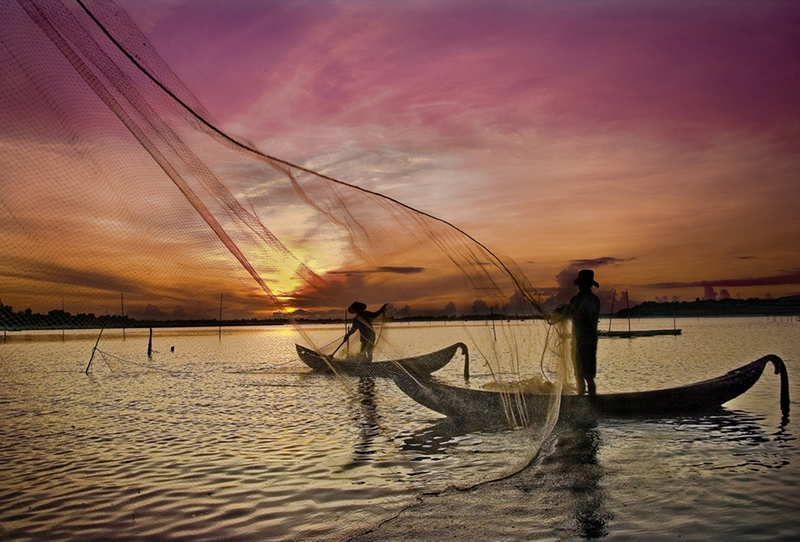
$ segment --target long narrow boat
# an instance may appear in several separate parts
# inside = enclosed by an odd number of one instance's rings
[[[639,392],[599,394],[591,400],[588,396],[566,395],[561,396],[561,413],[567,415],[593,414],[616,416],[661,415],[702,412],[717,408],[747,391],[760,377],[767,363],[772,361],[776,374],[781,374],[781,409],[788,414],[789,406],[788,375],[782,359],[775,355],[767,355],[719,377],[688,385],[673,388]],[[421,378],[396,370],[392,375],[399,388],[411,398],[425,407],[475,427],[513,425],[522,425],[527,420],[542,419],[554,397],[550,395],[523,393],[508,393],[452,386],[437,382],[429,378]]]
[[[681,335],[682,331],[681,329],[654,329],[650,330],[617,331],[608,331],[598,330],[598,337],[619,338],[624,338],[645,337],[669,335]]]
[[[400,367],[404,373],[408,372],[416,376],[428,376],[432,373],[442,368],[452,360],[459,348],[465,357],[464,374],[467,379],[469,374],[469,356],[467,346],[459,342],[434,352],[413,357],[394,360],[380,361],[369,361],[357,357],[341,360],[320,353],[312,349],[296,344],[296,350],[301,360],[314,371],[322,373],[335,373],[356,376],[391,377]]]

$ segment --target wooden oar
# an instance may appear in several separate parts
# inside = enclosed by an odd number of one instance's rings
[[[350,336],[346,334],[345,337],[342,342],[333,352],[330,356],[333,357],[344,344],[348,341],[349,337]]]
[[[345,344],[346,340],[343,340],[341,344],[336,348],[330,356],[333,357],[344,344]]]

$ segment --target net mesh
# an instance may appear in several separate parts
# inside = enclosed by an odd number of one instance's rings
[[[169,68],[123,11],[108,1],[17,0],[0,4],[0,124],[2,131],[0,146],[0,287],[6,347],[3,362],[14,359],[13,331],[25,328],[103,327],[121,329],[143,322],[253,322],[290,323],[293,334],[283,338],[293,359],[283,359],[270,349],[254,352],[230,334],[223,345],[254,361],[235,370],[308,370],[294,354],[294,341],[316,352],[334,376],[320,382],[356,400],[371,429],[359,438],[394,440],[391,409],[422,408],[399,394],[382,417],[375,417],[369,381],[349,375],[338,362],[358,362],[366,339],[373,362],[411,358],[463,342],[470,359],[470,381],[451,366],[432,377],[395,362],[377,385],[400,385],[467,417],[487,415],[516,430],[506,433],[501,444],[509,450],[505,466],[467,472],[458,479],[431,479],[410,493],[469,485],[512,473],[529,463],[556,422],[560,395],[572,375],[568,329],[548,323],[539,295],[516,269],[456,226],[392,199],[267,155],[250,143],[224,132]],[[390,306],[372,321],[374,340],[358,331],[346,337],[359,316],[345,311],[356,299],[373,311],[385,303]],[[384,516],[373,511],[332,530],[339,535],[370,526]],[[133,357],[119,342],[112,353],[99,341],[97,348],[109,368]],[[488,403],[470,403],[470,396],[437,388],[443,383],[464,390],[496,392]],[[452,448],[450,453],[476,453],[481,443]],[[523,392],[542,394],[545,402],[535,408]],[[199,364],[187,363],[170,371],[199,372]],[[320,318],[337,323],[319,326]]]

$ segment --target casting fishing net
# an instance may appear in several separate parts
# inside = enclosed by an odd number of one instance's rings
[[[566,331],[548,321],[539,295],[516,269],[453,224],[382,195],[283,161],[223,130],[166,65],[124,12],[108,1],[15,1],[0,5],[0,246],[0,290],[4,335],[2,362],[6,379],[5,404],[20,410],[24,360],[34,351],[45,367],[39,377],[46,387],[55,374],[78,374],[92,382],[81,401],[73,383],[49,413],[49,434],[80,457],[69,471],[56,470],[58,483],[75,501],[103,503],[82,513],[65,511],[41,526],[24,514],[4,529],[38,529],[65,537],[103,533],[101,525],[114,526],[120,537],[171,532],[177,538],[340,538],[363,530],[394,514],[418,493],[468,486],[512,473],[530,463],[557,419],[560,394],[572,377]],[[326,517],[330,501],[349,502],[345,522]],[[23,428],[8,425],[3,441],[26,436]],[[282,531],[279,509],[299,518]],[[494,393],[483,403],[463,390]],[[119,469],[134,463],[146,481]],[[3,502],[14,503],[9,487],[3,487]],[[322,364],[312,372],[302,354]],[[376,488],[395,488],[382,501]],[[20,452],[8,443],[3,453]]]

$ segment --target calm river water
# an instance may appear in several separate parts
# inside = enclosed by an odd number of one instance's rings
[[[291,326],[215,329],[155,329],[153,359],[146,358],[147,330],[105,331],[89,375],[84,374],[98,332],[15,332],[0,346],[0,540],[476,540],[568,540],[602,537],[606,540],[796,540],[800,531],[800,446],[797,442],[800,388],[800,323],[787,318],[678,319],[683,335],[632,339],[600,339],[598,392],[648,389],[683,384],[719,375],[770,352],[782,356],[788,367],[793,410],[787,420],[779,409],[779,379],[769,367],[755,387],[713,415],[655,419],[602,419],[558,426],[534,462],[516,475],[465,490],[438,491],[500,476],[508,465],[526,454],[511,432],[460,434],[438,415],[410,401],[388,380],[341,380],[311,373],[295,358],[294,343],[303,341]],[[412,341],[420,353],[458,341],[469,342],[461,326],[393,326],[392,339]],[[672,328],[673,321],[641,320],[633,328]],[[319,327],[308,331],[334,340],[342,326]],[[491,327],[479,322],[470,326],[469,337],[489,336]],[[444,380],[457,378],[462,367],[459,361],[442,370]],[[614,329],[627,329],[627,323],[615,322]]]

